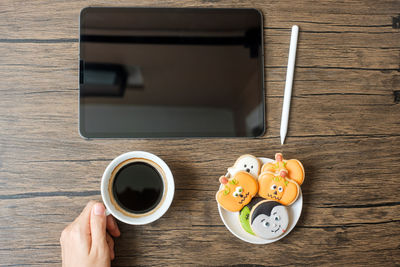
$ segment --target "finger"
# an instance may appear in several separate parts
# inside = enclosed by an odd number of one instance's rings
[[[94,204],[99,203],[93,200],[91,200],[91,202],[90,200],[82,211],[80,215],[76,218],[79,219],[81,219],[83,217],[90,217],[90,212]]]
[[[78,228],[83,232],[87,234],[90,234],[90,223],[89,225],[90,216],[93,205],[97,203],[98,202],[91,200],[93,201],[88,202],[88,203],[81,213],[75,220],[73,223],[74,224],[78,225]]]
[[[115,218],[112,215],[108,215],[110,216],[107,216],[107,222],[106,226],[107,230],[112,236],[116,237],[120,236],[120,231],[116,222]]]
[[[90,227],[89,223],[91,207],[97,202],[91,200],[86,206],[78,217],[63,231],[64,239],[68,244],[68,240],[75,240],[72,242],[78,242],[89,253],[91,246],[91,240]]]
[[[106,237],[106,221],[105,208],[103,204],[101,203],[97,203],[93,205],[90,217],[90,227],[92,239],[92,248],[100,250],[100,251],[107,246]]]
[[[115,257],[114,248],[114,241],[112,237],[107,233],[106,238],[106,240],[110,250],[110,257],[112,261]]]

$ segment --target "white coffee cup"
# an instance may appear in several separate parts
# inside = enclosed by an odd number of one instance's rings
[[[135,225],[141,225],[150,223],[162,217],[171,205],[173,199],[175,188],[173,176],[168,166],[162,159],[155,155],[147,152],[139,151],[131,151],[123,154],[114,159],[107,167],[103,175],[101,183],[101,195],[106,208],[106,215],[112,214],[117,219],[128,224]],[[163,191],[161,200],[154,209],[143,214],[135,214],[125,210],[113,200],[112,192],[110,187],[113,187],[109,180],[113,177],[114,173],[121,165],[125,164],[125,162],[143,162],[149,164],[157,170],[162,178],[163,182]]]

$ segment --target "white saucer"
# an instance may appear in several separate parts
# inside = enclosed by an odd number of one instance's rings
[[[232,212],[228,211],[223,208],[218,204],[218,208],[220,216],[225,225],[230,232],[234,235],[240,239],[249,243],[258,244],[265,244],[272,243],[279,240],[284,237],[291,232],[297,223],[300,217],[302,210],[303,201],[301,187],[298,198],[292,205],[288,206],[289,216],[289,224],[286,232],[280,236],[275,239],[263,239],[246,232],[242,227],[240,223],[239,216],[239,212]],[[273,162],[274,160],[267,158],[258,158],[264,164],[269,162]]]

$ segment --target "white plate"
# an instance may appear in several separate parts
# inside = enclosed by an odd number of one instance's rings
[[[225,225],[230,232],[237,237],[242,240],[250,243],[257,244],[266,244],[274,242],[279,240],[284,237],[290,233],[297,223],[300,217],[302,209],[303,201],[301,187],[298,198],[292,205],[288,206],[289,216],[289,224],[286,232],[280,236],[275,239],[264,239],[250,234],[245,231],[242,227],[240,223],[239,216],[239,212],[232,212],[228,211],[223,208],[218,204],[218,208],[220,216]],[[258,158],[264,164],[269,162],[273,162],[274,160],[267,158]]]

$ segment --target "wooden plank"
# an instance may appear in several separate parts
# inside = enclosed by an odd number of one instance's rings
[[[369,32],[345,32],[335,31],[329,32],[311,31],[303,30],[301,23],[300,28],[296,59],[296,66],[302,68],[317,68],[347,69],[350,71],[354,69],[359,69],[383,71],[397,71],[399,68],[399,59],[400,37],[397,30],[393,29],[373,33]],[[290,36],[290,28],[288,29],[267,29],[265,32],[265,52],[266,56],[265,63],[267,68],[278,67],[286,67]]]
[[[216,206],[213,199],[218,185],[218,179],[240,154],[250,153],[259,156],[272,157],[275,151],[283,151],[287,156],[301,159],[306,169],[308,178],[303,186],[304,202],[319,207],[342,205],[350,205],[353,201],[370,205],[400,201],[400,192],[396,179],[389,179],[400,173],[400,166],[393,164],[400,155],[399,149],[391,149],[400,147],[400,137],[386,137],[385,142],[379,137],[338,137],[293,138],[283,150],[278,143],[274,143],[267,139],[257,139],[249,143],[244,140],[213,140],[199,139],[187,140],[183,146],[178,140],[163,141],[162,147],[158,142],[124,141],[91,141],[79,140],[62,142],[54,139],[47,140],[37,137],[35,141],[23,144],[17,139],[10,139],[10,143],[5,145],[1,158],[2,164],[9,167],[0,173],[8,178],[1,182],[6,190],[1,190],[0,199],[38,199],[42,196],[47,197],[69,197],[94,196],[98,195],[100,180],[104,170],[114,156],[131,149],[142,149],[153,152],[161,157],[170,165],[175,177],[177,190],[187,193],[185,200],[196,201],[210,200],[210,206]],[[384,183],[386,190],[378,190]],[[221,154],[228,154],[222,158]]]
[[[304,26],[304,30],[335,31],[382,31],[382,29],[390,29],[392,25],[392,17],[397,16],[400,5],[396,0],[375,1],[371,0],[363,1],[338,2],[333,0],[327,0],[317,3],[311,0],[296,2],[287,0],[281,1],[267,1],[259,0],[250,2],[237,0],[231,1],[198,1],[194,0],[179,2],[164,0],[155,2],[150,0],[130,1],[107,2],[89,1],[59,2],[42,0],[33,2],[5,0],[1,4],[2,16],[5,23],[0,24],[0,30],[2,34],[2,40],[6,39],[19,41],[24,40],[51,42],[70,41],[77,38],[79,11],[86,6],[144,6],[177,7],[250,7],[261,9],[265,17],[265,26],[271,28],[283,28],[288,29],[295,23]],[[23,18],[24,26],[20,25]]]
[[[320,95],[340,95],[344,97],[347,95],[355,95],[368,96],[381,95],[392,96],[394,105],[394,96],[393,91],[400,89],[400,74],[395,71],[389,71],[383,70],[381,71],[373,70],[334,68],[314,67],[310,68],[303,66],[296,66],[292,98],[303,97],[310,97]],[[266,89],[267,97],[282,97],[286,76],[286,67],[279,68],[269,67],[266,70]]]

